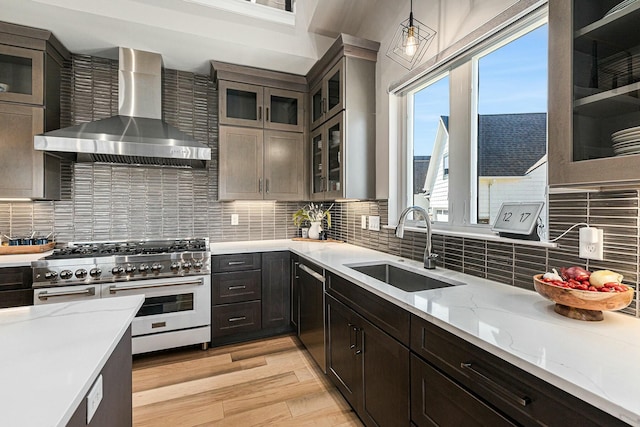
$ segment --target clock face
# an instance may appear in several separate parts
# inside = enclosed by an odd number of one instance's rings
[[[542,209],[544,202],[516,203],[507,203],[503,203],[492,227],[493,231],[513,233],[526,235],[531,234],[537,222],[538,217]]]

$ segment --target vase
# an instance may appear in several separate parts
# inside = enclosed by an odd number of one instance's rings
[[[320,235],[321,230],[322,232],[321,222],[319,221],[317,222],[313,221],[315,222],[311,222],[311,227],[309,228],[308,237],[311,239],[315,239],[315,240],[319,239]]]

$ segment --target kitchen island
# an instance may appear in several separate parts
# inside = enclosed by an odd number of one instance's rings
[[[143,296],[128,296],[124,297],[5,309],[0,312],[0,425],[13,426],[68,426],[85,425],[87,418],[87,393],[102,379],[102,400],[97,409],[90,425],[108,425],[99,421],[109,418],[115,421],[119,415],[117,409],[123,398],[129,402],[128,407],[121,408],[130,420],[131,408],[131,349],[130,324],[143,302]],[[128,388],[129,394],[122,395]]]
[[[406,292],[365,275],[346,266],[352,264],[391,262],[404,265],[408,269],[423,272],[422,263],[348,244],[276,240],[270,241],[214,243],[210,245],[212,254],[277,251],[288,250],[308,259],[329,271],[435,325],[615,417],[631,425],[640,426],[640,371],[637,366],[640,355],[640,321],[630,316],[606,311],[602,322],[585,322],[566,318],[554,312],[552,303],[534,292],[438,267],[428,273],[447,279],[465,283],[464,285],[418,292]]]

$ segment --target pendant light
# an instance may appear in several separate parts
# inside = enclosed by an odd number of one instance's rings
[[[391,43],[387,52],[388,57],[402,65],[408,69],[412,69],[415,64],[419,63],[435,36],[437,32],[413,17],[413,0],[410,0],[410,11],[409,18],[401,23]]]

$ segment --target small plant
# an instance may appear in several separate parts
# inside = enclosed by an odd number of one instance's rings
[[[331,216],[330,209],[335,205],[333,204],[325,210],[322,204],[319,205],[311,203],[304,206],[294,213],[292,217],[295,225],[299,228],[305,221],[314,222],[321,222],[326,216],[327,222],[327,227],[331,229]]]

